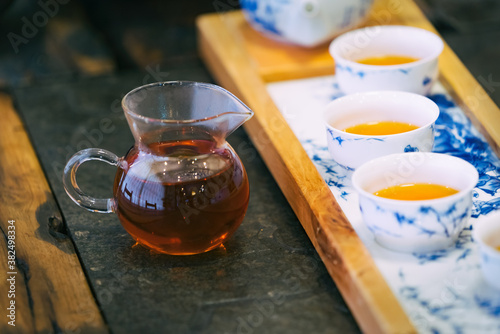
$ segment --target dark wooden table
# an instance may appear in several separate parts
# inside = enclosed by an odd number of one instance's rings
[[[234,9],[238,6],[234,0],[200,1],[59,1],[51,1],[52,7],[15,1],[3,12],[0,28],[4,37],[0,42],[0,84],[5,92],[0,94],[0,226],[5,238],[0,240],[0,285],[1,333],[306,333],[352,333],[359,329],[298,221],[243,130],[239,130],[228,139],[245,163],[251,186],[251,199],[247,216],[237,233],[221,249],[195,256],[181,257],[153,254],[140,246],[136,247],[115,216],[94,214],[77,207],[65,194],[61,183],[62,168],[72,154],[85,147],[96,146],[123,155],[134,142],[119,106],[122,96],[131,89],[149,82],[173,80],[213,81],[197,56],[194,18],[201,13]],[[500,33],[497,19],[500,8],[494,1],[446,1],[420,0],[422,7],[453,48],[496,101],[500,101],[499,45],[490,45]],[[81,168],[79,183],[85,190],[97,196],[110,197],[115,169],[104,164],[88,163]],[[9,221],[16,225],[16,269],[7,267]],[[7,309],[12,298],[16,301],[16,327],[8,326]],[[16,298],[7,297],[10,286],[3,277],[15,270]]]

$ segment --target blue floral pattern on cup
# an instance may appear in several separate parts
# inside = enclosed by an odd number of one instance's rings
[[[411,151],[428,152],[432,149],[434,138],[434,123],[439,115],[439,108],[434,102],[423,96],[406,92],[392,91],[380,91],[353,94],[336,99],[326,106],[323,117],[327,134],[327,146],[332,158],[339,164],[354,169],[366,162],[375,158],[386,155]],[[362,123],[393,119],[395,113],[399,116],[398,121],[419,125],[415,130],[387,135],[374,135],[358,134],[343,130],[352,126]]]
[[[329,50],[334,60],[337,80],[344,93],[350,93],[384,90],[401,90],[424,95],[430,91],[433,83],[437,81],[438,71],[438,57],[443,48],[442,40],[436,35],[426,30],[408,26],[386,25],[373,26],[350,31],[334,39],[330,45]],[[381,50],[393,55],[405,55],[416,59],[415,61],[387,66],[371,65],[357,62],[360,60],[380,55]]]
[[[265,31],[281,36],[282,34],[281,30],[277,27],[276,18],[277,20],[276,14],[290,4],[291,0],[287,0],[269,1],[268,2],[255,0],[241,0],[240,4],[243,10],[244,10],[250,21],[254,23],[254,25]]]
[[[470,215],[472,198],[468,197],[460,198],[452,202],[434,206],[424,205],[416,206],[411,212],[401,213],[401,210],[396,206],[386,205],[383,208],[371,199],[360,195],[359,200],[360,206],[362,210],[363,219],[369,230],[373,232],[376,238],[387,247],[399,251],[402,249],[411,249],[415,247],[419,249],[442,249],[444,244],[449,246],[458,235],[464,227]],[[383,226],[379,223],[383,220]]]
[[[247,20],[253,28],[267,36],[277,40],[308,47],[312,47],[331,40],[337,35],[359,24],[366,16],[372,5],[373,0],[316,0],[312,1],[292,0],[241,0],[240,4]]]
[[[473,164],[479,173],[479,181],[473,192],[472,218],[460,232],[456,243],[450,248],[429,253],[397,254],[381,247],[373,240],[373,235],[363,223],[356,194],[350,181],[352,172],[343,168],[331,159],[327,149],[322,114],[325,106],[333,99],[343,96],[333,75],[314,78],[268,84],[268,91],[319,172],[331,190],[342,209],[367,248],[379,269],[417,329],[419,333],[500,333],[500,292],[489,287],[482,277],[479,264],[479,252],[472,239],[472,227],[476,218],[500,209],[500,161],[486,141],[443,87],[439,83],[433,86],[429,96],[440,108],[440,115],[435,125],[435,139],[433,151],[459,157]]]
[[[348,138],[341,136],[336,136],[331,129],[327,129],[328,134],[332,139],[334,143],[338,143],[339,146],[342,146],[342,143],[346,141],[348,142],[351,141],[359,142],[362,141],[367,141],[384,142],[385,138],[384,137],[378,138]]]

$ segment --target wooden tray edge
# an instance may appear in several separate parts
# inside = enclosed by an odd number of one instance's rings
[[[268,94],[265,84],[238,42],[237,29],[232,29],[229,14],[210,14],[202,16],[197,19],[199,50],[208,68],[220,84],[237,95],[255,111],[255,117],[246,124],[245,128],[290,204],[349,306],[363,331],[373,333],[415,333],[415,329],[381,274],[367,250],[344,215],[328,187]],[[218,26],[217,32],[213,31],[214,25]],[[232,61],[222,61],[230,56]],[[326,207],[321,203],[333,203]]]

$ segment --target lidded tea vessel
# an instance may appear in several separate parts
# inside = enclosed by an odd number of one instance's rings
[[[104,213],[116,212],[124,228],[139,243],[159,252],[171,254],[197,254],[216,248],[232,235],[241,223],[247,210],[249,199],[249,182],[243,164],[233,149],[226,141],[226,137],[251,117],[254,113],[231,93],[216,85],[194,82],[172,81],[141,86],[128,93],[122,100],[122,107],[136,143],[124,157],[120,158],[107,150],[93,148],[80,151],[69,160],[65,168],[63,180],[66,192],[77,204],[91,211]],[[85,194],[76,184],[76,173],[79,166],[88,160],[100,160],[118,167],[114,183],[113,198],[95,199]]]

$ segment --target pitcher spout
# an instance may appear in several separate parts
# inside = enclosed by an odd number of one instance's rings
[[[217,140],[224,140],[232,133],[253,116],[253,112],[249,109],[247,111],[233,112],[227,112],[220,114],[213,118],[211,127],[211,131],[214,136]]]
[[[146,145],[154,141],[170,140],[166,137],[177,137],[181,136],[185,139],[196,139],[197,133],[206,133],[217,141],[222,141],[244,123],[253,116],[253,111],[230,92],[218,86],[206,83],[182,81],[172,81],[152,84],[140,87],[130,92],[123,98],[122,105],[136,141]]]

